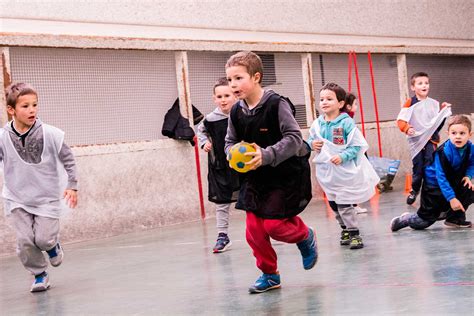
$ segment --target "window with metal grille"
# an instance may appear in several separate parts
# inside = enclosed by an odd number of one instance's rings
[[[114,50],[11,47],[10,52],[11,69],[13,81],[27,81],[39,91],[39,117],[45,122],[63,129],[66,133],[66,142],[70,145],[82,145],[103,144],[152,140],[162,138],[161,131],[164,115],[172,105],[178,94],[175,70],[174,52],[123,50]]]

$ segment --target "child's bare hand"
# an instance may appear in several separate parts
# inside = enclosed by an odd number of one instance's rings
[[[450,200],[450,206],[453,211],[460,211],[465,212],[465,210],[463,206],[460,201],[456,198],[454,198]]]
[[[253,156],[253,158],[248,162],[244,164],[249,165],[249,169],[251,170],[255,170],[256,169],[262,165],[262,154],[260,146],[259,146],[255,143],[251,143],[253,144],[249,144],[255,149],[255,152],[247,152],[243,155],[249,156]]]
[[[330,161],[336,165],[340,165],[342,162],[342,158],[338,155],[331,157]]]
[[[407,135],[412,136],[415,134],[415,129],[411,127],[407,130]]]
[[[448,107],[452,107],[452,104],[445,102],[444,102],[441,104],[441,108]]]
[[[463,186],[467,187],[473,191],[474,191],[474,186],[471,180],[471,179],[468,178],[470,177],[463,177],[462,180]]]
[[[311,145],[312,149],[318,152],[320,152],[324,142],[322,141],[313,140]]]
[[[77,205],[77,191],[75,190],[70,189],[66,189],[64,192],[63,196],[65,199],[67,203],[70,208],[75,208]]]
[[[207,152],[211,151],[212,147],[212,146],[211,142],[207,141],[206,142],[203,147],[203,149],[206,153]]]

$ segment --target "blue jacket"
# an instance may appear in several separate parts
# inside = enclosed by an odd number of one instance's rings
[[[456,197],[454,190],[449,183],[441,164],[438,152],[435,152],[435,158],[432,164],[425,168],[425,180],[428,185],[440,188],[443,195],[448,202],[452,199]],[[474,175],[474,146],[469,140],[463,148],[457,148],[449,139],[444,146],[444,153],[446,157],[455,171],[460,170],[462,162],[464,158],[467,146],[471,146],[471,149],[468,168],[465,175],[471,179]]]
[[[347,143],[347,137],[355,127],[356,128],[354,120],[346,113],[341,113],[337,118],[332,121],[327,121],[324,119],[324,115],[319,116],[317,120],[320,128],[320,133],[322,137],[336,144],[342,145]],[[351,160],[356,158],[358,153],[360,149],[360,146],[348,146],[344,151],[339,154],[341,158],[343,163]],[[307,141],[311,149],[311,144],[315,139],[310,135]]]

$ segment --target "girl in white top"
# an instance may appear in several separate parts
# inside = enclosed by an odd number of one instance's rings
[[[320,89],[320,107],[322,115],[314,121],[310,129],[310,135],[307,141],[311,148],[317,152],[313,161],[316,165],[316,178],[323,189],[342,229],[340,245],[350,245],[350,249],[358,249],[364,246],[360,233],[354,205],[368,200],[375,194],[375,187],[378,182],[379,178],[370,164],[364,154],[368,148],[368,144],[362,134],[357,128],[353,120],[344,110],[346,91],[335,83],[329,83]]]

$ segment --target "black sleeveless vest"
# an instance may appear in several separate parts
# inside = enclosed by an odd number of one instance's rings
[[[241,175],[241,188],[236,208],[247,211],[251,211],[261,218],[287,218],[292,217],[302,212],[312,198],[311,189],[311,175],[309,161],[310,151],[304,157],[293,156],[274,167],[269,165],[261,166],[257,169]],[[250,143],[254,142],[263,148],[273,145],[282,139],[279,123],[278,110],[280,103],[280,96],[276,94],[270,97],[254,115],[250,116],[245,114],[239,104],[234,105],[231,111],[231,119],[236,131],[237,138]]]
[[[239,176],[237,172],[230,168],[225,153],[225,137],[227,132],[228,118],[211,122],[204,120],[204,125],[209,136],[208,137],[212,144],[212,149],[208,154],[208,200],[215,203],[228,203],[237,201],[238,192],[240,187],[239,182]]]

